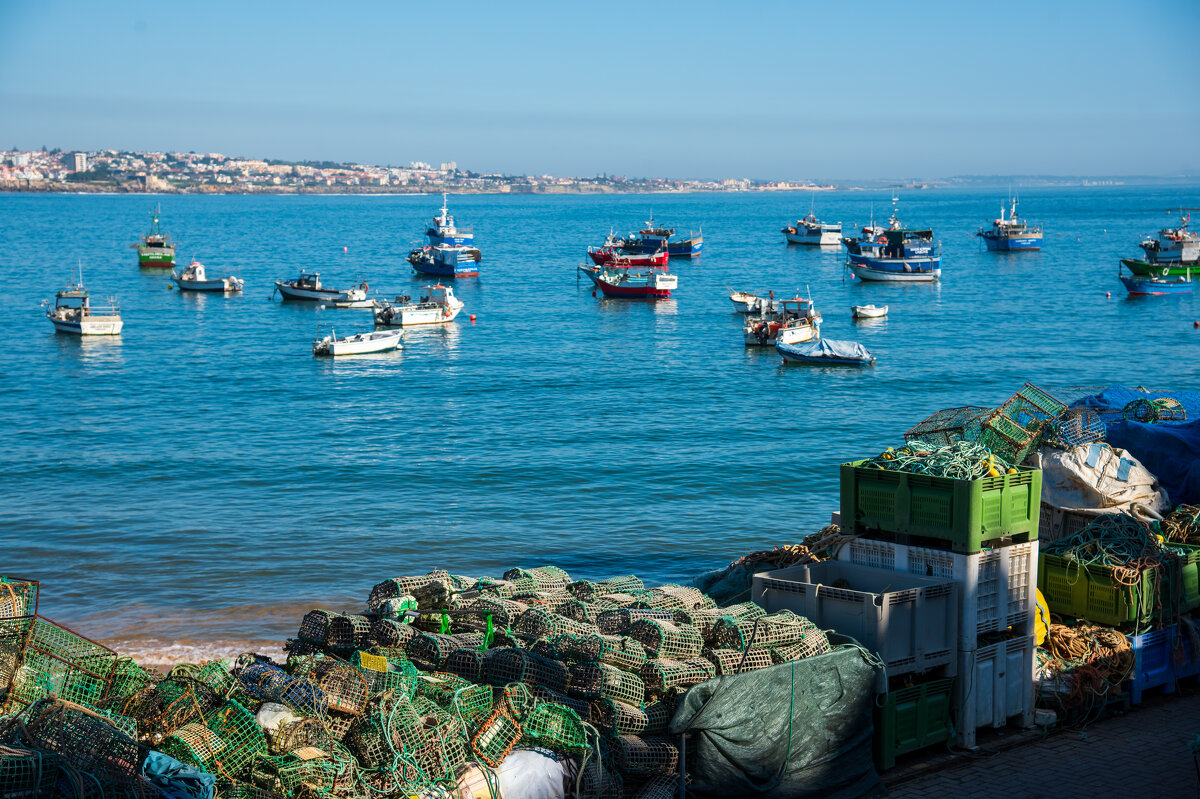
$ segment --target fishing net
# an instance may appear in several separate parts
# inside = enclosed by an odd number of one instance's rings
[[[645,702],[645,684],[640,676],[603,663],[588,663],[571,666],[569,693],[575,696],[592,699],[599,699],[603,698],[616,700],[639,707]]]
[[[644,619],[656,619],[664,621],[672,621],[674,617],[672,611],[664,609],[657,610],[641,609],[634,609],[626,607],[601,612],[597,618],[597,626],[600,632],[609,635],[624,635],[628,633],[634,622]],[[633,597],[629,597],[630,601],[636,601]]]
[[[663,774],[679,773],[679,749],[670,739],[659,737],[643,737],[623,735],[614,739],[613,752],[618,770],[630,773]]]
[[[715,608],[716,604],[711,598],[695,587],[672,584],[667,584],[650,590],[655,595],[669,597],[674,603],[678,603],[678,609],[687,610],[710,609]],[[648,607],[659,607],[652,604]],[[635,607],[639,606],[635,602]]]
[[[330,648],[338,651],[347,652],[362,648],[368,648],[372,645],[371,632],[371,623],[366,617],[355,615],[337,615],[330,619],[326,645]]]
[[[156,685],[131,696],[109,708],[125,716],[135,719],[140,741],[154,746],[165,736],[190,722],[204,723],[210,713],[223,703],[224,697],[216,692],[208,685],[190,676],[167,676]]]
[[[384,581],[374,586],[367,600],[368,609],[377,612],[386,600],[408,595],[412,595],[413,591],[434,582],[448,584],[452,576],[447,571],[438,569],[424,575],[399,577]]]
[[[416,635],[418,631],[410,625],[390,619],[378,618],[371,623],[370,637],[376,647],[404,647],[410,639]]]
[[[342,741],[359,715],[354,715],[331,710],[322,719],[325,728],[330,735],[336,740]]]
[[[607,610],[614,609],[620,606],[606,600],[588,601],[573,599],[558,605],[556,611],[562,616],[577,622],[595,625],[599,614]]]
[[[529,651],[542,657],[553,660],[561,660],[559,653],[554,643],[548,639],[542,638],[528,643],[526,647]]]
[[[582,636],[572,635],[563,635],[555,640],[555,646],[561,658],[570,661],[593,662],[604,662],[631,671],[637,671],[643,666],[647,659],[644,647],[634,639],[627,637],[591,634]]]
[[[566,571],[554,566],[542,566],[529,569],[516,568],[510,569],[503,574],[503,579],[514,583],[521,580],[529,580],[535,584],[538,591],[547,591],[557,589],[564,589],[572,582]]]
[[[256,700],[275,702],[288,706],[305,715],[324,715],[328,709],[328,702],[323,691],[309,678],[300,678],[289,675],[273,664],[263,661],[255,661],[240,669],[236,679],[248,695]]]
[[[797,642],[773,648],[768,651],[774,664],[793,661],[826,653],[831,651],[831,646],[824,631],[817,629],[806,633],[804,638]],[[763,651],[756,649],[747,650],[752,653]]]
[[[74,703],[56,699],[47,699],[39,702],[27,709],[22,733],[30,748],[58,754],[74,770],[92,775],[102,782],[137,790],[141,796],[140,787],[144,782],[139,773],[143,752],[136,739],[120,729],[110,720],[95,712]]]
[[[302,659],[315,654],[323,654],[325,651],[325,646],[296,638],[286,640],[282,647],[287,656],[289,664],[294,659]]]
[[[190,764],[210,773],[218,773],[218,759],[225,748],[225,743],[218,735],[200,723],[190,722],[177,729],[161,741],[156,747],[158,751],[186,764]]]
[[[652,703],[644,710],[622,702],[609,699],[598,699],[592,701],[589,714],[590,721],[598,728],[607,733],[614,735],[642,735],[650,728],[649,709],[659,703]]]
[[[937,447],[921,441],[913,441],[897,449],[891,448],[875,458],[868,459],[860,464],[860,468],[905,472],[961,480],[973,480],[1006,471],[1012,462],[1001,458],[981,444],[964,441],[941,447]]]
[[[1133,674],[1135,663],[1134,652],[1127,637],[1113,629],[1081,621],[1072,627],[1056,623],[1050,624],[1044,644],[1035,653],[1035,677],[1041,685],[1048,685],[1054,688],[1050,695],[1058,709],[1068,712],[1083,708],[1090,709],[1098,699],[1121,691],[1123,685]]]
[[[64,765],[63,758],[55,753],[38,751],[10,746],[0,745],[0,795],[20,799],[56,796],[55,787],[60,779]]]
[[[248,783],[238,782],[223,788],[219,795],[221,799],[288,799],[287,795],[279,792]]]
[[[993,413],[995,409],[979,406],[964,406],[939,410],[904,433],[904,440],[909,443],[917,441],[936,446],[947,446],[960,441],[977,442],[981,433],[983,420]]]
[[[655,774],[642,781],[635,792],[628,794],[634,799],[674,799],[680,790],[681,778],[676,774]]]
[[[521,725],[524,735],[521,744],[533,747],[542,747],[561,752],[581,752],[589,749],[582,722],[578,714],[565,706],[547,703],[539,703],[521,718]]]
[[[1160,528],[1166,540],[1171,542],[1195,545],[1200,544],[1200,507],[1188,505],[1179,505],[1175,510],[1164,518],[1160,523]]]
[[[528,686],[531,700],[544,703],[549,703],[561,705],[572,710],[584,721],[590,721],[590,705],[588,701],[572,697],[562,693],[540,686]]]
[[[298,664],[293,671],[293,676],[299,679],[307,680],[316,685],[324,695],[328,710],[351,715],[356,715],[362,712],[368,700],[370,691],[366,679],[360,670],[343,661],[331,657],[313,656]]]
[[[682,661],[669,659],[655,659],[647,661],[640,672],[647,690],[658,694],[670,688],[685,688],[705,681],[717,675],[714,663],[702,657],[698,657]]]
[[[369,654],[384,658],[390,668],[399,671],[407,673],[417,671],[416,667],[410,661],[407,654],[406,647],[389,647],[382,646],[369,649]]]
[[[256,760],[250,775],[253,782],[269,789],[289,794],[300,792],[328,793],[333,790],[340,771],[339,766],[318,749],[312,748],[289,753],[280,757],[265,756]]]
[[[806,618],[785,610],[766,616],[759,617],[752,620],[740,621],[724,618],[718,622],[711,635],[712,649],[731,649],[742,651],[752,648],[775,648],[798,643],[809,637],[819,640],[815,645],[820,646],[819,639],[826,639],[824,633]]]
[[[445,581],[433,581],[412,590],[411,595],[416,601],[418,610],[431,610],[444,609],[451,606],[451,601],[456,593],[447,580]]]
[[[742,673],[768,667],[774,664],[772,657],[771,650],[755,649],[743,651],[732,649],[704,649],[703,656],[714,666],[716,675],[726,675]]]
[[[529,608],[528,604],[519,601],[484,595],[475,599],[466,606],[469,610],[478,611],[481,615],[492,614],[494,627],[509,628],[514,624],[519,616]]]
[[[514,587],[512,582],[505,580],[496,580],[488,578],[482,578],[473,586],[473,590],[477,591],[483,596],[491,597],[510,600],[514,598]]]
[[[497,707],[481,726],[470,742],[471,749],[482,762],[496,769],[522,738],[523,730],[521,726],[505,707]]]
[[[566,690],[569,678],[567,667],[560,662],[538,655],[527,650],[514,648],[491,650],[486,661],[486,680],[493,685],[502,686],[517,682],[529,685],[540,685],[560,692]]]
[[[477,633],[444,634],[438,633],[420,633],[409,640],[405,651],[414,665],[424,671],[443,671],[446,660],[453,651],[463,648],[482,648],[484,644],[484,635]]]
[[[463,648],[452,651],[446,659],[444,665],[444,670],[472,682],[480,682],[485,680],[485,665],[486,653],[477,648]]]
[[[1067,449],[1087,443],[1103,441],[1106,434],[1106,425],[1098,414],[1089,409],[1069,409],[1047,425],[1043,438],[1043,443],[1062,449]]]
[[[677,626],[671,621],[653,618],[644,618],[636,621],[629,627],[629,636],[638,642],[643,646],[648,657],[686,660],[700,655],[704,644],[699,630],[691,626]]]
[[[0,575],[0,619],[30,616],[36,616],[38,611],[38,601],[40,584],[36,581]]]
[[[1121,414],[1123,419],[1146,423],[1169,422],[1181,422],[1186,421],[1186,411],[1177,400],[1170,398],[1160,398],[1156,399],[1140,398],[1132,401],[1123,408]]]
[[[594,758],[587,760],[579,777],[578,799],[624,799],[624,785],[622,776],[598,760]],[[607,759],[603,762],[612,762]]]
[[[325,647],[328,640],[331,620],[339,614],[326,610],[317,609],[307,612],[302,619],[297,635],[299,640]]]

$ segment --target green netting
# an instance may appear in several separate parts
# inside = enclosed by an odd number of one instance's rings
[[[587,601],[595,601],[604,595],[632,591],[639,591],[644,589],[644,585],[640,578],[633,575],[627,575],[609,578],[601,581],[578,581],[568,585],[567,590],[580,599]]]
[[[717,675],[723,675],[736,674],[759,669],[773,665],[772,650],[762,649],[753,649],[744,651],[732,649],[705,649],[702,654],[715,667]]]
[[[665,621],[673,621],[674,615],[670,610],[660,609],[636,609],[625,607],[601,612],[597,618],[597,627],[601,633],[611,635],[626,635],[636,621],[643,619],[657,619]]]
[[[61,776],[63,761],[59,755],[51,752],[45,752],[10,746],[0,745],[0,796],[9,797],[16,799],[33,799],[56,796],[54,789]]]
[[[490,649],[485,663],[486,679],[492,685],[502,686],[517,682],[529,685],[541,685],[556,691],[562,691],[566,689],[569,677],[567,667],[562,663],[536,654],[526,649]]]
[[[640,643],[644,648],[648,657],[666,658],[683,660],[699,656],[703,648],[704,642],[698,629],[689,625],[679,626],[670,621],[651,618],[645,618],[637,621],[630,627],[629,636]]]
[[[211,712],[223,703],[223,697],[215,692],[208,686],[189,676],[182,675],[174,677],[168,676],[152,688],[148,688],[122,701],[110,704],[109,709],[136,720],[140,741],[154,746],[168,734],[192,721],[203,723]]]
[[[523,732],[520,724],[502,707],[497,707],[481,726],[470,742],[471,749],[482,762],[496,769],[522,738]]]
[[[192,722],[180,727],[166,737],[156,746],[157,750],[181,762],[195,766],[209,773],[218,773],[218,759],[226,747],[224,741],[215,733],[200,723]]]
[[[235,700],[227,700],[223,705],[212,713],[204,725],[222,740],[224,747],[216,756],[218,771],[227,778],[237,778],[246,772],[257,756],[268,754],[265,733],[257,723],[254,714]]]
[[[438,633],[421,633],[410,639],[406,647],[406,653],[413,664],[424,671],[443,671],[447,657],[456,649],[473,647],[482,648],[484,643],[484,634],[471,632],[451,635]]]
[[[571,697],[566,694],[540,686],[529,686],[530,699],[535,702],[559,704],[572,710],[584,721],[590,721],[591,717],[590,703],[585,699]]]
[[[406,646],[392,647],[378,646],[367,650],[368,653],[384,658],[393,669],[407,673],[409,669],[416,671],[416,667],[412,664],[407,655]]]
[[[686,688],[710,679],[717,674],[713,663],[702,657],[685,660],[661,659],[648,660],[641,671],[641,675],[648,691],[659,693],[672,688]]]
[[[139,771],[143,752],[137,741],[108,719],[87,708],[57,699],[46,699],[26,709],[23,736],[30,748],[59,754],[71,769],[93,775],[102,782],[135,790],[143,783]]]
[[[687,610],[712,609],[716,607],[714,600],[695,587],[672,584],[666,584],[650,590],[655,594],[664,595],[679,603],[680,609]],[[658,607],[651,603],[650,607]]]
[[[618,769],[626,773],[663,774],[679,773],[679,749],[671,739],[659,737],[643,737],[624,735],[615,738],[613,751]]]
[[[639,671],[647,659],[645,649],[640,643],[628,637],[592,634],[583,636],[565,635],[555,640],[555,646],[561,658],[569,661],[594,662],[604,662],[629,671]]]
[[[812,637],[814,647],[821,649],[820,640],[826,637],[809,619],[787,611],[780,611],[773,614],[746,621],[735,621],[729,618],[719,620],[710,638],[713,649],[776,648],[797,643]],[[826,642],[824,651],[828,651]]]
[[[491,712],[493,708],[493,692],[490,686],[472,684],[456,690],[452,699],[452,708],[469,726],[478,726]]]
[[[341,766],[322,753],[303,751],[299,754],[289,753],[280,757],[265,756],[258,759],[252,767],[251,780],[261,786],[284,793],[311,792],[322,794],[333,791]]]
[[[645,684],[639,675],[624,671],[604,663],[587,663],[572,666],[570,672],[570,684],[569,693],[576,696],[591,699],[607,698],[621,701],[634,706],[641,706],[645,700]]]
[[[554,566],[542,566],[528,569],[516,568],[510,569],[503,574],[503,579],[508,581],[515,582],[519,580],[530,580],[535,583],[539,591],[558,589],[564,589],[572,582],[566,571]]]
[[[360,716],[331,710],[321,719],[326,730],[334,739],[340,741],[344,739],[354,722]]]
[[[514,596],[514,588],[512,582],[505,580],[497,580],[485,578],[478,581],[472,588],[482,595],[508,600],[512,600]]]
[[[133,695],[153,685],[157,680],[157,675],[152,675],[129,657],[120,657],[115,662],[112,679],[106,699],[123,699]]]
[[[649,725],[648,713],[644,710],[622,702],[610,699],[598,699],[592,701],[589,716],[590,721],[600,730],[610,735],[621,735],[625,734],[640,735],[645,733]]]
[[[239,782],[231,785],[224,786],[218,795],[219,799],[288,799],[288,795],[247,783]]]
[[[466,608],[480,612],[480,618],[486,618],[483,614],[491,614],[494,627],[506,628],[512,626],[520,615],[529,607],[527,603],[515,600],[501,598],[497,596],[485,595],[476,598],[468,604]]]
[[[39,673],[38,686],[49,684],[54,693],[68,701],[91,705],[99,703],[108,689],[117,657],[114,651],[77,634],[65,627],[40,617],[32,617],[28,626],[23,648],[22,666]],[[13,693],[18,701],[36,701],[30,694]],[[22,685],[33,686],[35,682],[25,679]]]
[[[31,616],[36,616],[38,611],[39,583],[33,580],[9,576],[0,575],[0,618],[11,618]]]
[[[293,676],[300,679],[308,679],[317,685],[325,695],[329,710],[354,715],[361,713],[365,707],[368,700],[370,691],[366,679],[360,670],[346,662],[332,657],[313,656],[295,665]]]
[[[521,719],[521,724],[524,734],[521,744],[537,747],[542,747],[561,752],[582,752],[589,748],[581,719],[574,711],[564,706],[550,703],[539,703]]]

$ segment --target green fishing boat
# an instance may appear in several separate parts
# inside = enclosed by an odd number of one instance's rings
[[[130,246],[137,249],[139,266],[145,268],[175,268],[175,244],[171,241],[170,236],[161,230],[159,209],[155,208],[151,213],[151,227],[149,232],[144,236],[140,242]]]
[[[1181,276],[1187,275],[1189,271],[1197,271],[1197,262],[1160,262],[1156,263],[1135,259],[1122,259],[1120,263],[1131,271],[1136,276],[1160,277]]]

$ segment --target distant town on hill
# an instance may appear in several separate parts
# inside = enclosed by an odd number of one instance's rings
[[[745,178],[698,180],[617,176],[605,174],[587,177],[559,177],[548,175],[511,175],[465,170],[452,161],[436,165],[415,161],[401,167],[345,163],[242,158],[215,153],[170,153],[111,150],[87,151],[42,150],[0,150],[0,191],[103,193],[138,192],[175,193],[545,193],[630,193],[829,190],[838,189],[916,189],[994,186],[1068,186],[1195,182],[1200,179],[1193,175],[1173,176],[1072,177],[1039,175],[1009,176],[962,176],[934,179],[884,179],[848,182],[760,180]]]

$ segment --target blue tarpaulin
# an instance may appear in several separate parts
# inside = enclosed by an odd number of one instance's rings
[[[1200,391],[1145,392],[1113,385],[1098,394],[1077,400],[1070,407],[1092,409],[1106,420],[1106,439],[1111,446],[1124,449],[1138,459],[1155,476],[1173,504],[1200,504]],[[1187,421],[1146,423],[1116,418],[1124,407],[1134,400],[1168,398],[1176,400],[1186,413]]]

